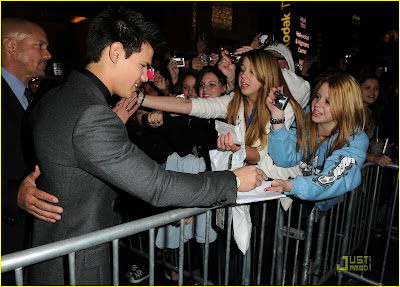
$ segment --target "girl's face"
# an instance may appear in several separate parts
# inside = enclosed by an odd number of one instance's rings
[[[223,86],[214,73],[210,72],[204,75],[201,80],[199,86],[199,96],[202,98],[213,98],[221,96],[226,90],[226,86]]]
[[[329,99],[329,87],[328,83],[323,83],[317,92],[313,100],[311,105],[312,117],[312,121],[319,124],[326,126],[332,129],[337,125],[333,118],[331,114]]]
[[[257,79],[253,72],[249,59],[245,57],[240,68],[239,77],[239,86],[241,90],[242,94],[248,97],[252,97],[256,96],[258,91],[261,87],[261,84]]]
[[[187,99],[193,98],[197,98],[198,96],[196,90],[196,79],[192,76],[186,76],[182,84],[182,91]]]
[[[379,84],[377,80],[375,79],[367,79],[367,80],[363,82],[360,86],[362,95],[362,97],[364,104],[368,105],[372,104],[377,100],[379,93]]]

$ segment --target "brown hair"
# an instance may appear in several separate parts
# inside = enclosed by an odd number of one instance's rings
[[[253,50],[243,54],[238,65],[239,68],[245,57],[249,60],[254,74],[257,79],[261,84],[257,97],[257,102],[255,106],[255,114],[249,126],[246,120],[246,130],[245,141],[246,145],[253,146],[260,139],[260,145],[256,147],[260,150],[264,149],[267,143],[267,139],[268,135],[265,128],[270,121],[270,113],[265,104],[265,99],[271,87],[284,86],[283,92],[290,98],[290,104],[293,109],[296,118],[298,131],[297,134],[297,145],[296,150],[305,150],[306,143],[304,129],[304,116],[302,108],[292,96],[283,75],[277,59],[269,51],[261,50]],[[237,85],[235,89],[235,94],[228,106],[228,111],[227,122],[235,125],[241,103],[247,105],[246,96],[241,93],[240,89]]]

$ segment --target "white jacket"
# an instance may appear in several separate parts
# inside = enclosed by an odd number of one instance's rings
[[[273,53],[277,53],[285,58],[285,59],[288,64],[289,69],[281,69],[286,82],[291,93],[294,98],[302,107],[304,109],[307,105],[309,101],[310,93],[310,86],[309,82],[305,80],[301,77],[295,74],[295,67],[292,55],[290,49],[283,44],[278,42],[276,42],[267,46],[264,50],[269,51]]]
[[[311,91],[309,82],[298,76],[293,72],[287,69],[281,69],[283,75],[290,91],[294,99],[300,104],[303,109],[307,106],[310,98],[310,95]]]
[[[203,99],[200,98],[192,99],[192,111],[189,115],[203,118],[227,118],[227,108],[234,95],[234,91],[230,94],[215,98]],[[298,175],[301,175],[301,171],[298,166],[287,168],[283,168],[276,165],[274,163],[268,152],[268,144],[263,150],[259,150],[260,160],[258,163],[259,167],[266,173],[269,178],[276,179],[284,179],[293,178]],[[244,104],[242,103],[239,109],[238,116],[235,125],[239,125],[243,138],[245,138],[246,129],[244,109]],[[293,110],[289,104],[285,110],[285,123],[286,129],[289,129],[295,118]],[[269,135],[271,126],[269,122],[266,127],[266,131]],[[258,146],[259,142],[258,140],[254,146]]]

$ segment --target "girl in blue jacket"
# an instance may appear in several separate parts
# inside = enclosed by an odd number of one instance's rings
[[[320,210],[324,211],[340,201],[344,193],[355,189],[361,182],[361,168],[364,162],[369,142],[367,135],[363,132],[365,117],[362,98],[360,88],[357,82],[352,76],[344,74],[335,74],[322,78],[316,85],[311,103],[306,116],[305,143],[298,142],[296,135],[297,130],[294,126],[288,130],[284,127],[284,113],[274,105],[275,101],[274,91],[281,91],[281,87],[271,89],[265,102],[271,114],[272,128],[268,138],[268,149],[271,156],[277,165],[284,167],[289,167],[299,164],[303,174],[292,179],[284,180],[277,179],[272,181],[271,186],[265,190],[283,192],[288,195],[293,195],[304,200],[315,201]]]

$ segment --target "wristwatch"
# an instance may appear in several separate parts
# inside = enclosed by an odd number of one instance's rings
[[[240,179],[236,176],[237,189],[239,189],[240,183],[241,185]]]

